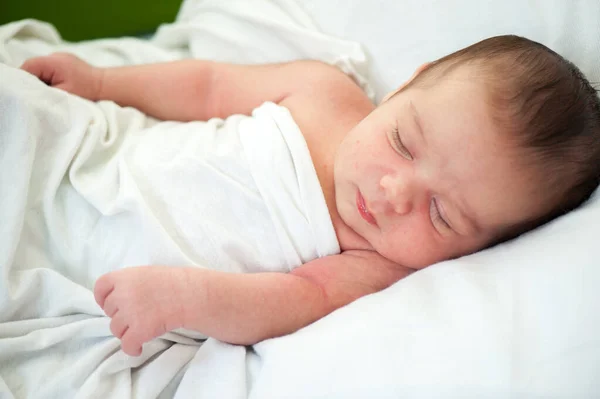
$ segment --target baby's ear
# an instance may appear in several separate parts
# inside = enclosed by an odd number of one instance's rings
[[[427,62],[419,66],[415,71],[411,77],[398,88],[395,90],[389,93],[382,99],[381,103],[384,103],[396,94],[403,90],[407,85],[411,82],[423,71],[427,69],[428,69],[431,64],[432,63]]]

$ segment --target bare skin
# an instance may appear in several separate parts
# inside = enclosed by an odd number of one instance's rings
[[[333,67],[312,60],[277,65],[243,66],[196,60],[108,69],[95,68],[72,56],[60,54],[28,60],[22,67],[50,85],[92,100],[112,100],[123,106],[131,106],[159,119],[187,121],[249,113],[267,100],[288,108],[306,139],[343,253],[311,261],[287,273],[230,274],[206,269],[151,266],[125,268],[105,275],[96,281],[95,298],[111,320],[111,330],[122,342],[122,350],[131,355],[140,355],[143,343],[176,328],[188,328],[230,343],[247,345],[292,332],[361,297],[382,290],[416,270],[442,260],[474,252],[488,244],[503,227],[537,212],[522,174],[507,160],[509,151],[497,137],[483,104],[481,89],[469,81],[468,71],[457,77],[464,85],[442,84],[437,92],[407,91],[395,96],[377,109],[351,79]],[[497,202],[507,191],[514,194],[511,204]]]

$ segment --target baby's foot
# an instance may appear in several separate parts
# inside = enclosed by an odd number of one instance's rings
[[[94,292],[96,301],[102,308],[108,317],[112,318],[110,326],[111,332],[121,341],[123,352],[133,356],[140,356],[143,344],[169,331],[183,326],[184,314],[184,305],[180,295],[186,289],[186,278],[184,268],[158,266],[146,266],[121,269],[101,276],[96,283]]]

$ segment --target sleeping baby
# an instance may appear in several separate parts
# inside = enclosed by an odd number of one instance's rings
[[[415,271],[441,261],[467,255],[515,237],[581,205],[597,187],[600,175],[600,103],[596,91],[572,63],[540,44],[521,37],[501,36],[484,40],[419,68],[411,78],[376,107],[352,79],[336,68],[316,61],[246,66],[198,60],[113,68],[96,68],[67,53],[30,59],[21,67],[50,85],[93,101],[108,100],[137,109],[159,120],[214,123],[216,135],[205,140],[202,148],[188,145],[188,153],[226,154],[230,145],[240,147],[230,161],[258,165],[246,179],[257,186],[255,190],[224,191],[223,196],[210,193],[219,189],[199,176],[182,184],[201,186],[210,198],[198,198],[198,209],[189,211],[189,223],[201,225],[205,214],[215,212],[218,223],[197,241],[214,243],[224,236],[217,230],[225,229],[240,242],[252,243],[259,231],[262,238],[249,247],[268,245],[291,255],[271,258],[282,267],[251,273],[233,272],[224,265],[159,265],[124,267],[99,277],[95,285],[95,298],[111,321],[111,329],[128,355],[140,355],[144,343],[169,331],[183,327],[230,343],[246,345],[294,332],[358,298],[381,290]],[[254,255],[226,242],[219,250],[235,252],[249,263],[260,263]],[[237,208],[230,193],[248,191],[248,208]],[[227,227],[227,218],[236,213],[248,218],[247,226]],[[300,234],[315,236],[315,244],[305,249],[294,237]],[[274,179],[264,178],[286,162],[291,166]],[[179,174],[192,175],[196,167],[182,164]],[[228,175],[226,164],[214,174]],[[291,202],[287,191],[303,201]],[[143,147],[143,136],[135,144]]]

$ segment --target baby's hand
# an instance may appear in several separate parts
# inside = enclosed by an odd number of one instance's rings
[[[48,56],[38,57],[27,60],[20,68],[36,76],[48,85],[54,87],[58,88],[79,96],[94,101],[98,101],[101,89],[103,76],[103,70],[92,66],[72,54],[64,53],[56,53]]]
[[[103,275],[96,282],[94,292],[97,303],[101,306],[108,317],[112,318],[110,326],[112,333],[121,340],[122,348],[125,353],[134,356],[140,356],[143,344],[167,332],[183,326],[185,304],[181,303],[181,294],[185,288],[185,269],[174,267],[148,266],[127,268]]]

